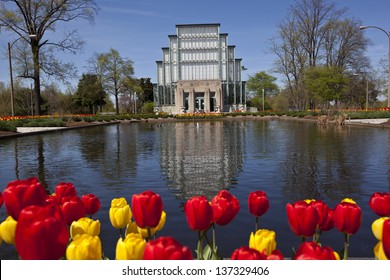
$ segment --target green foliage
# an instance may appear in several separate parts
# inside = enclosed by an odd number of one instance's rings
[[[265,99],[263,105],[263,98],[258,96],[256,96],[252,98],[249,103],[250,106],[253,107],[257,108],[257,109],[262,111],[264,105],[264,110],[270,110],[272,109],[268,101],[268,100]]]
[[[304,81],[309,92],[319,99],[324,102],[329,101],[339,100],[342,94],[348,90],[348,78],[343,75],[342,69],[335,67],[321,66],[323,67],[312,67],[307,69],[304,74]]]
[[[151,81],[151,78],[140,78],[138,81],[141,91],[139,97],[139,101],[144,104],[151,102],[153,102],[153,85]]]
[[[347,118],[354,119],[366,119],[385,118],[390,118],[390,111],[348,111],[349,112],[345,112],[347,116]]]
[[[82,118],[78,116],[73,116],[68,120],[70,121],[77,122],[81,122]]]
[[[12,127],[60,127],[64,127],[65,123],[62,118],[25,118],[24,119],[20,119],[9,121],[5,121]],[[17,129],[13,130],[11,131],[17,131],[15,130]],[[4,130],[2,129],[0,128],[0,130]]]
[[[15,132],[17,131],[17,127],[14,122],[6,121],[0,121],[0,131],[10,131]]]
[[[92,117],[85,116],[81,119],[85,122],[92,122],[96,120]]]
[[[113,95],[115,99],[115,104],[116,112],[119,116],[119,94],[127,94],[130,92],[138,92],[139,86],[135,78],[133,78],[134,70],[133,65],[133,61],[127,58],[123,58],[117,50],[111,48],[108,53],[103,53],[97,54],[92,58],[88,61],[95,70],[94,74],[100,77],[102,85],[105,91]]]
[[[246,83],[246,89],[255,93],[256,96],[261,97],[262,97],[263,93],[263,88],[266,95],[272,94],[276,93],[279,89],[277,84],[275,83],[277,79],[274,77],[268,74],[264,71],[263,71],[255,73],[256,74],[252,76],[249,76],[249,78]]]
[[[142,111],[145,113],[153,113],[154,107],[154,103],[149,101],[145,103],[144,104],[142,108]]]
[[[91,74],[83,74],[81,79],[79,80],[78,87],[74,100],[75,104],[83,107],[87,107],[89,109],[89,113],[94,113],[94,108],[105,105],[105,100],[106,94],[99,79],[97,75]]]

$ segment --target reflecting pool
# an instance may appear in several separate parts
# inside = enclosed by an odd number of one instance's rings
[[[204,195],[211,199],[220,189],[227,189],[240,200],[241,210],[229,225],[216,227],[217,244],[223,257],[229,257],[233,250],[248,243],[250,233],[254,230],[255,218],[248,213],[247,202],[249,191],[264,190],[270,199],[270,209],[260,220],[260,227],[276,231],[277,247],[287,257],[291,257],[293,248],[297,248],[302,240],[289,229],[284,205],[303,199],[310,198],[322,200],[332,208],[345,197],[353,198],[363,210],[363,219],[361,229],[350,238],[350,257],[355,258],[372,258],[376,240],[371,231],[371,223],[378,217],[370,211],[368,200],[373,191],[389,192],[390,142],[390,130],[370,127],[339,127],[335,126],[321,127],[316,124],[297,121],[232,118],[214,121],[146,122],[125,123],[49,133],[9,139],[0,139],[0,187],[2,192],[9,181],[37,176],[51,194],[59,182],[73,182],[80,196],[90,192],[98,196],[102,202],[101,209],[94,217],[102,222],[101,237],[105,256],[114,260],[116,243],[120,232],[111,226],[108,216],[111,199],[124,196],[130,204],[133,194],[149,189],[161,195],[167,215],[166,226],[157,236],[171,235],[184,245],[196,250],[197,233],[191,231],[187,225],[183,209],[184,201],[195,195]],[[343,248],[344,236],[335,229],[321,236],[322,243],[338,251]],[[16,257],[13,247],[2,243],[0,253],[0,259],[11,259]],[[7,217],[4,205],[0,210],[1,222]]]

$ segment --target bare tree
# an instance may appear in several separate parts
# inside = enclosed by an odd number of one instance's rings
[[[291,7],[291,14],[296,20],[297,27],[300,32],[300,35],[297,39],[302,47],[307,51],[309,66],[316,66],[317,59],[320,53],[323,42],[328,31],[332,27],[334,22],[340,19],[341,16],[345,13],[345,9],[336,9],[335,5],[325,0],[303,0],[295,2],[295,5]]]
[[[35,114],[41,115],[41,70],[49,75],[59,74],[71,69],[57,60],[54,55],[54,50],[68,51],[74,54],[83,47],[84,42],[77,35],[77,31],[66,32],[63,38],[57,41],[52,41],[47,38],[49,34],[57,31],[57,24],[70,22],[79,19],[87,20],[93,22],[95,16],[98,8],[94,0],[0,0],[0,27],[14,33],[26,43],[30,46],[30,57],[26,56],[25,61],[26,65],[21,76],[34,79],[34,108]]]
[[[307,68],[326,65],[331,67],[336,66],[343,70],[366,69],[369,67],[368,59],[363,54],[368,42],[358,30],[359,21],[346,18],[346,8],[338,8],[332,3],[327,0],[297,0],[290,8],[289,13],[285,20],[279,26],[278,34],[271,41],[271,50],[276,56],[276,71],[285,76],[290,95],[290,102],[292,107],[299,110],[306,109],[307,105],[313,106],[313,100],[311,100],[311,95],[307,93],[307,89],[303,80],[303,74]]]
[[[292,17],[284,21],[279,27],[278,37],[271,40],[271,50],[277,57],[275,64],[276,66],[275,71],[282,74],[286,77],[285,83],[286,82],[288,88],[289,98],[290,107],[300,110],[305,108],[305,92],[301,89],[301,79],[305,65],[307,64],[307,57],[305,49],[301,45],[298,39],[300,35],[300,31],[295,27],[297,26],[294,18]]]
[[[328,29],[324,40],[324,55],[326,58],[325,64],[328,66],[335,66],[339,68],[349,69],[355,72],[366,72],[370,66],[369,61],[366,55],[364,55],[364,51],[368,43],[368,39],[364,37],[362,32],[359,32],[359,27],[362,23],[358,20],[352,19],[343,19],[345,20],[334,21],[331,28]]]

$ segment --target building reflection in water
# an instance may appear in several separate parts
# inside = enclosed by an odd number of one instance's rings
[[[184,201],[193,196],[205,195],[209,200],[214,196],[222,189],[229,189],[232,185],[236,183],[236,178],[238,174],[242,169],[244,158],[244,152],[245,130],[242,122],[202,121],[194,122],[181,122],[175,123],[173,128],[163,130],[161,134],[160,145],[160,161],[162,172],[164,172],[167,178],[169,187],[176,198]]]

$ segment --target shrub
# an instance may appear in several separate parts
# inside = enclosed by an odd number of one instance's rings
[[[0,121],[0,131],[10,131],[15,132],[17,131],[17,127],[14,122],[6,121]]]

